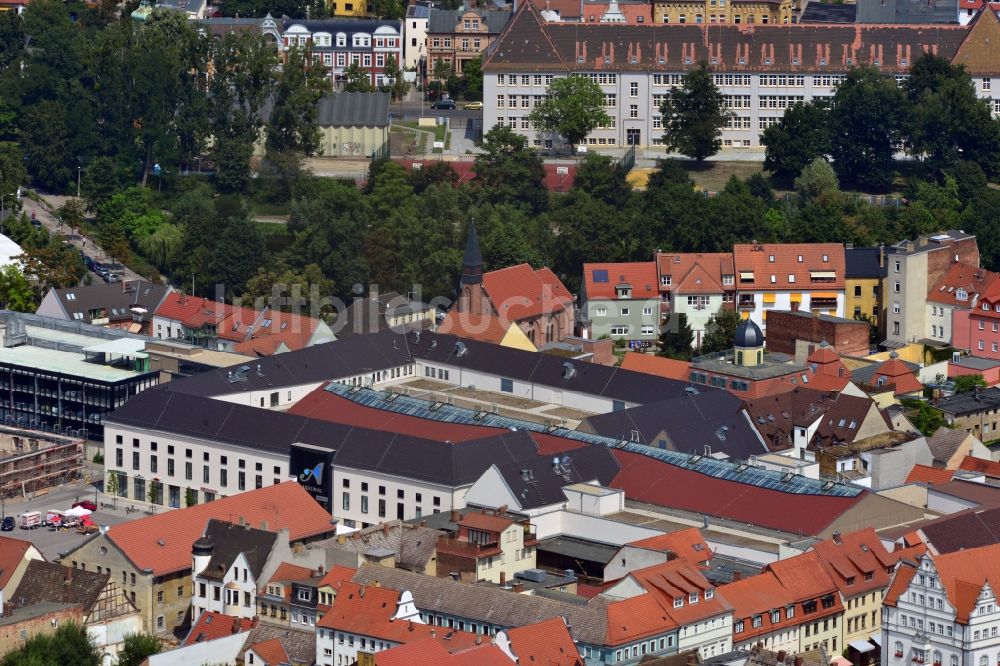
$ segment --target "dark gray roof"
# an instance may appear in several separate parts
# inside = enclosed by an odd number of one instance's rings
[[[431,7],[425,5],[417,4],[415,5],[408,5],[407,8],[406,17],[409,18],[425,19],[429,17]]]
[[[389,328],[387,317],[393,317],[408,313],[423,313],[432,307],[425,303],[409,300],[395,292],[388,292],[375,297],[357,298],[338,316],[333,326],[334,331],[339,340],[354,335],[376,332]]]
[[[89,614],[97,602],[110,577],[109,573],[102,573],[66,567],[57,563],[38,560],[32,560],[28,564],[20,583],[15,591],[9,591],[4,594],[5,610],[27,607],[46,602],[80,604],[85,615]]]
[[[498,466],[498,470],[515,496],[522,510],[562,503],[567,500],[561,488],[572,483],[596,481],[602,485],[609,485],[621,468],[609,449],[599,446],[584,446],[553,456],[543,455]],[[560,459],[559,467],[555,470],[553,461],[556,456]]]
[[[389,125],[389,114],[390,94],[386,92],[340,92],[323,97],[319,102],[318,107],[317,124],[321,126],[356,127],[384,127]]]
[[[446,334],[423,332],[417,340],[416,334],[401,334],[387,329],[377,333],[355,336],[257,360],[246,374],[246,382],[233,383],[227,378],[233,369],[220,369],[169,382],[169,390],[207,396],[259,390],[270,390],[367,374],[407,364],[418,358],[560,389],[594,395],[635,404],[644,404],[654,399],[660,400],[681,395],[689,383],[653,375],[585,362],[574,363],[573,377],[564,378],[566,358],[526,351]],[[456,345],[461,341],[465,350],[461,357],[456,356]],[[704,393],[719,390],[708,387],[698,387]]]
[[[221,580],[238,556],[242,553],[247,561],[248,567],[255,580],[259,583],[264,582],[258,580],[277,539],[276,533],[217,519],[210,519],[203,535],[213,542],[213,555],[200,576],[212,580]]]
[[[886,268],[880,265],[880,248],[846,248],[845,253],[845,275],[846,279],[859,278],[879,278],[886,275]],[[832,7],[850,8],[852,13],[856,5],[846,4],[842,5],[828,5]],[[811,2],[808,8],[812,8],[813,4]]]
[[[799,23],[850,24],[855,22],[857,5],[853,4],[846,4],[809,2],[799,18]]]
[[[934,461],[943,464],[947,463],[954,455],[957,450],[970,434],[963,430],[947,428],[942,426],[927,440],[928,445]]]
[[[684,452],[701,453],[707,444],[714,451],[723,452],[735,459],[747,460],[750,456],[766,453],[767,449],[744,413],[741,399],[726,391],[703,391],[687,393],[667,400],[585,418],[578,429],[620,439],[633,439],[634,432],[642,443],[658,446],[658,439],[664,432],[667,439],[666,448]]]
[[[282,32],[287,31],[292,25],[301,25],[311,32],[329,32],[333,34],[343,32],[349,36],[355,33],[373,34],[379,27],[390,27],[400,33],[400,20],[361,19],[343,18],[331,18],[329,19],[284,19],[280,21]],[[348,39],[348,50],[359,50],[350,45],[351,40]]]
[[[74,313],[83,313],[83,321],[89,324],[92,320],[91,311],[97,310],[97,317],[107,317],[112,321],[133,320],[131,308],[138,307],[147,311],[142,317],[145,321],[150,319],[169,291],[168,286],[144,281],[131,281],[115,284],[99,284],[52,290],[69,319],[74,319]]]
[[[429,33],[454,33],[456,24],[460,22],[467,10],[441,10],[434,8],[430,14],[427,31]],[[498,34],[504,27],[511,17],[511,11],[473,9],[486,23],[489,34]]]
[[[598,563],[604,565],[611,561],[621,546],[600,543],[588,540],[565,536],[558,536],[541,539],[537,546],[537,550],[556,554],[584,561]]]
[[[964,367],[968,367],[979,370],[985,370],[994,368],[1000,365],[1000,360],[984,358],[975,356],[962,356],[958,362],[951,361],[954,365],[958,365]]]
[[[958,393],[940,399],[935,406],[943,412],[957,416],[971,414],[986,410],[997,409],[1000,405],[1000,387],[992,387],[965,393]]]
[[[958,22],[958,0],[859,0],[857,4],[857,22],[871,24],[953,24]]]

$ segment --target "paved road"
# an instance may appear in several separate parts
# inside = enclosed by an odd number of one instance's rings
[[[20,500],[9,500],[0,505],[0,514],[16,517],[26,511],[39,511],[43,513],[50,509],[67,510],[76,501],[88,499],[93,501],[97,498],[98,511],[92,514],[92,520],[99,525],[111,525],[146,516],[141,511],[127,512],[128,500],[118,500],[116,508],[102,508],[102,504],[111,501],[100,494],[95,486],[86,482],[67,484],[51,490],[46,494],[32,499]],[[75,529],[57,530],[41,527],[31,530],[25,530],[18,527],[14,531],[2,533],[3,535],[32,542],[49,561],[58,559],[61,554],[79,545],[88,537],[77,533]]]
[[[24,209],[29,216],[33,213],[46,229],[58,235],[75,248],[82,249],[85,253],[101,263],[110,263],[112,258],[89,237],[73,234],[71,230],[60,224],[59,220],[45,207],[26,197],[21,200]],[[43,197],[49,205],[50,210],[54,211],[66,201],[68,197]],[[141,278],[137,273],[125,267],[122,272],[122,280],[136,280]],[[102,279],[98,275],[93,274],[92,278],[99,283]]]

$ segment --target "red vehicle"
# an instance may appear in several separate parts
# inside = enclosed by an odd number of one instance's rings
[[[72,506],[73,508],[80,507],[84,508],[90,511],[97,511],[97,506],[95,502],[88,500],[85,500],[74,503]]]

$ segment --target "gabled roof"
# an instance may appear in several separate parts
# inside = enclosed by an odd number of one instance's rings
[[[626,545],[638,548],[650,549],[660,552],[670,552],[687,561],[696,564],[701,564],[712,558],[712,552],[698,528],[691,527],[673,532],[663,534],[632,542]]]
[[[388,550],[394,554],[397,565],[419,570],[426,566],[434,555],[438,537],[445,533],[440,530],[396,520],[391,520],[314,544],[312,548],[348,552],[358,554],[359,558],[372,549]],[[350,580],[357,570],[344,567],[332,567],[320,584],[338,585],[344,580]]]
[[[990,388],[979,389],[965,393],[957,393],[940,399],[935,406],[943,412],[957,416],[962,416],[1000,408],[1000,387],[988,387]]]
[[[213,543],[213,555],[199,577],[221,581],[241,553],[244,557],[255,582],[260,583],[258,579],[271,553],[278,538],[276,533],[268,530],[254,528],[249,525],[240,525],[212,518],[205,529],[204,536]]]
[[[867,528],[814,544],[811,549],[818,557],[844,597],[849,598],[875,590],[885,588],[889,583],[889,574],[886,570],[895,565],[899,558],[899,552],[888,552],[873,528]]]
[[[1000,281],[1000,274],[969,264],[961,262],[954,262],[935,285],[930,287],[927,298],[928,302],[944,304],[962,309],[968,309],[976,307],[980,295],[990,292],[994,285]]]
[[[719,587],[717,593],[733,606],[733,623],[743,621],[743,631],[733,636],[737,640],[742,640],[774,631],[788,625],[795,625],[799,620],[795,618],[789,620],[783,610],[787,606],[794,604],[796,600],[781,584],[773,573],[766,571],[760,574],[741,579]],[[778,623],[772,623],[771,610],[781,609]],[[760,627],[754,628],[753,622],[748,620],[756,616],[760,616]]]
[[[498,316],[505,321],[515,322],[545,314],[556,313],[572,307],[573,298],[566,288],[549,268],[533,269],[527,262],[519,265],[485,273],[483,277],[484,288]]]
[[[438,332],[500,345],[513,323],[504,321],[500,318],[491,314],[476,314],[465,312],[460,313],[455,309],[451,309],[438,328]]]
[[[869,381],[870,385],[877,386],[880,379],[884,379],[885,384],[894,385],[894,395],[904,395],[923,391],[923,386],[914,373],[909,364],[890,355],[890,359],[877,365]]]
[[[453,10],[439,9],[435,7],[431,9],[426,33],[440,33],[455,34],[456,25],[462,22],[463,16],[471,12],[478,15],[483,23],[487,26],[487,33],[468,33],[472,35],[498,34],[510,19],[510,11],[473,9],[461,9]]]
[[[542,455],[497,466],[498,471],[516,498],[521,510],[531,509],[560,504],[567,500],[562,488],[573,483],[596,481],[605,486],[611,483],[620,468],[615,458],[607,448],[598,446],[586,446],[575,448],[560,455],[559,470],[553,469],[552,456]]]
[[[233,311],[234,307],[225,303],[186,295],[181,292],[170,292],[155,310],[156,316],[180,322],[183,326],[193,329],[198,329],[207,325],[215,326]]]
[[[1000,557],[1000,544],[985,546],[941,555],[931,558],[940,576],[941,585],[945,588],[949,601],[955,609],[957,623],[968,623],[971,614],[974,609],[982,587],[988,583],[993,590],[1000,590],[1000,572],[996,565]]]
[[[959,469],[969,471],[973,471],[982,473],[986,476],[993,479],[1000,478],[1000,462],[996,462],[973,457],[971,456],[966,456],[959,465]]]
[[[267,583],[292,582],[297,582],[306,581],[312,578],[314,572],[309,568],[296,565],[286,562],[282,562],[277,568],[271,578]]]
[[[390,92],[340,92],[322,97],[318,105],[316,124],[320,126],[353,127],[384,127],[389,125],[389,114]]]
[[[639,372],[679,381],[687,381],[690,374],[691,362],[633,352],[626,352],[620,367],[625,370]]]
[[[16,570],[18,566],[25,557],[29,549],[33,548],[33,544],[23,540],[0,536],[0,592],[4,589]]]
[[[674,398],[585,418],[578,429],[620,439],[633,439],[636,434],[642,443],[684,452],[702,452],[706,445],[735,459],[747,459],[752,455],[766,453],[767,448],[747,418],[741,399],[726,391],[712,390],[702,391],[696,393],[686,393]],[[662,443],[658,439],[662,435],[667,440]]]
[[[966,440],[974,435],[963,430],[949,428],[941,426],[933,435],[927,439],[929,449],[935,462],[943,465],[948,463]]]
[[[329,515],[299,483],[288,481],[182,509],[178,509],[111,526],[105,534],[139,570],[149,569],[156,576],[188,570],[191,565],[191,549],[193,542],[201,536],[210,519],[227,520],[245,519],[247,523],[270,530],[289,529],[289,541],[296,541],[333,531]]]
[[[706,579],[697,566],[685,559],[679,558],[628,573],[626,578],[631,579],[647,592],[641,596],[648,596],[654,598],[671,619],[673,624],[679,627],[692,626],[703,620],[715,617],[732,609],[731,605],[719,595],[714,594],[714,586]],[[696,603],[689,603],[689,596],[697,596],[700,600]],[[678,607],[674,602],[679,598],[683,600]],[[613,594],[615,588],[611,587],[606,594]]]
[[[555,617],[534,624],[511,628],[507,631],[514,654],[520,659],[519,664],[536,664],[548,666],[582,666],[583,662],[570,634],[565,621],[562,617]]]
[[[289,662],[289,658],[279,638],[274,638],[250,645],[249,649],[253,650],[263,661],[263,666],[279,666]]]
[[[920,533],[937,554],[942,554],[1000,543],[1000,508],[992,508],[983,510],[970,509],[941,517],[926,523],[920,527]]]
[[[911,469],[904,483],[922,483],[928,485],[934,485],[946,483],[952,480],[955,471],[947,469],[929,466],[921,464],[917,464]]]
[[[821,420],[811,443],[816,446],[854,441],[864,421],[871,411],[878,408],[871,398],[838,393],[829,393],[799,386],[792,390],[746,401],[745,406],[756,428],[776,451],[791,444],[794,427],[811,425]],[[887,424],[884,430],[890,430]]]
[[[969,27],[967,36],[951,59],[954,64],[964,66],[967,72],[973,76],[994,74],[997,57],[996,45],[1000,42],[1000,19],[992,9],[987,7],[985,11],[979,11]]]
[[[795,601],[802,601],[813,600],[826,595],[834,595],[838,602],[834,605],[839,605],[838,589],[816,552],[809,551],[800,555],[777,561],[767,565],[767,570],[773,574],[782,586]]]
[[[799,244],[735,244],[733,250],[736,288],[741,291],[814,290],[818,291],[843,290],[845,283],[845,251],[843,245],[834,243],[803,243]],[[822,277],[822,281],[812,281],[811,278],[822,273],[830,275]],[[794,276],[794,282],[790,281],[789,276]]]
[[[316,634],[315,630],[305,631],[293,629],[283,626],[264,622],[256,624],[250,631],[244,644],[244,650],[251,646],[276,639],[280,641],[282,648],[294,664],[314,664],[316,657]]]
[[[631,299],[659,299],[658,281],[655,262],[633,262],[631,263],[585,263],[583,268],[585,288],[588,300],[599,299],[618,300],[616,289],[620,286],[627,286],[631,288]]]
[[[75,314],[80,312],[83,316],[82,321],[89,323],[96,318],[107,318],[112,322],[126,320],[130,321],[136,316],[148,321],[170,291],[168,286],[139,280],[110,284],[97,283],[90,285],[51,290],[69,319],[76,319]],[[146,312],[133,313],[133,308],[140,308]]]
[[[181,648],[197,643],[206,642],[235,634],[249,631],[255,624],[255,620],[248,618],[240,618],[213,611],[205,611],[199,617],[181,644]]]
[[[671,291],[677,294],[723,293],[723,291],[736,289],[734,284],[723,286],[722,281],[723,276],[734,276],[733,261],[733,253],[660,253],[656,255],[657,270],[660,276],[670,276],[670,285],[659,284],[660,291]]]
[[[32,560],[28,564],[17,590],[5,590],[4,595],[5,611],[47,602],[78,604],[83,608],[84,617],[91,613],[110,578],[110,574],[67,567],[57,563],[40,560]]]
[[[566,71],[570,68],[554,44],[545,28],[545,22],[538,10],[531,2],[525,2],[517,12],[512,16],[499,36],[487,49],[482,68],[484,72],[490,67],[523,69],[539,71],[543,70]]]

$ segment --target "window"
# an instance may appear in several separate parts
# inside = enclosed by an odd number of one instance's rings
[[[350,496],[349,492],[343,492],[342,495],[342,509],[346,511],[350,511]]]
[[[981,81],[981,91],[991,91],[991,79],[987,77],[983,77]]]
[[[634,98],[638,97],[639,91],[639,86],[638,82],[630,82],[630,98]]]

